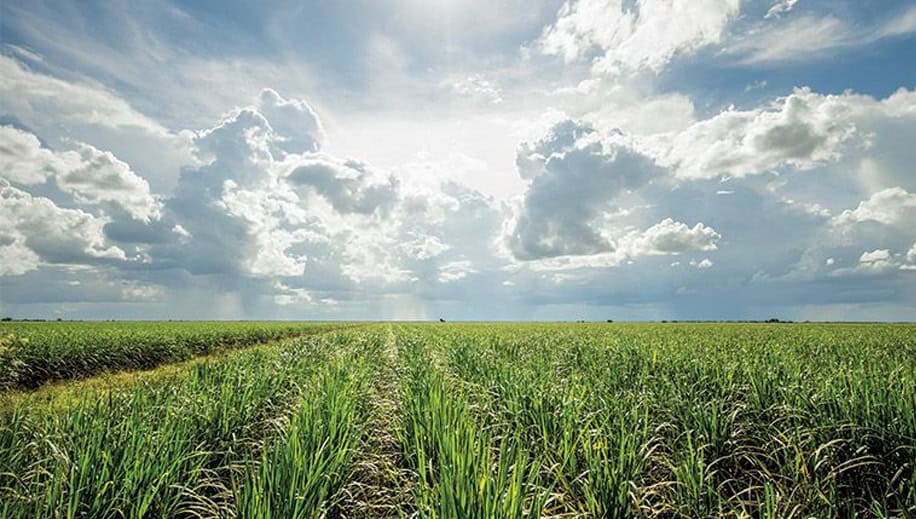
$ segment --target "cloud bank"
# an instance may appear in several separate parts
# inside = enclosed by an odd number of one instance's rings
[[[200,34],[199,13],[169,4],[142,13],[125,4],[105,13],[96,35],[73,29],[92,17],[74,5],[72,24],[37,5],[5,10],[0,72],[0,314],[104,318],[411,318],[526,319],[617,318],[899,317],[916,308],[916,174],[916,92],[904,73],[883,65],[912,40],[916,9],[902,4],[877,14],[844,4],[858,19],[793,0],[753,4],[731,0],[569,0],[561,4],[500,5],[501,20],[486,16],[491,6],[474,1],[433,9],[398,3],[391,11],[367,6],[357,21],[352,6],[327,5],[307,21],[291,9],[279,20],[247,7],[241,24]],[[849,72],[875,59],[886,78]],[[38,31],[42,19],[57,30]],[[148,71],[169,62],[161,76]]]

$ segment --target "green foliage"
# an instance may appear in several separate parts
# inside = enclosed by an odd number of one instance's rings
[[[180,322],[176,323],[148,322],[15,322],[0,324],[0,333],[12,338],[0,340],[0,388],[34,388],[46,382],[87,377],[108,371],[149,369],[165,363],[179,361],[221,350],[326,330],[332,326],[318,323],[258,322]]]
[[[89,386],[65,405],[43,407],[24,397],[0,412],[0,517],[423,517],[427,518],[640,517],[916,517],[916,325],[678,324],[371,324],[334,331],[314,327],[315,335],[234,351],[226,355],[155,371],[183,370],[183,376],[131,380],[111,388]],[[7,364],[36,342],[68,351],[52,325],[42,331],[17,329],[0,350]],[[171,338],[189,331],[160,323],[159,333]],[[36,365],[25,361],[8,372]]]
[[[22,351],[28,347],[29,341],[27,337],[18,337],[11,333],[4,336],[0,336],[0,389],[13,386],[20,380],[20,372],[26,363],[21,359]]]
[[[557,324],[454,324],[447,327],[410,326],[399,333],[425,345],[426,372],[442,372],[449,385],[447,404],[467,411],[442,430],[457,431],[460,423],[484,424],[491,438],[518,437],[528,452],[529,466],[538,468],[528,495],[551,492],[543,510],[531,509],[530,514],[593,517],[676,516],[790,517],[903,516],[916,514],[916,327],[908,325],[616,324],[561,325]],[[435,400],[418,407],[435,410]]]
[[[64,412],[31,413],[28,409],[20,409],[7,416],[0,432],[0,487],[4,489],[2,517],[171,517],[194,510],[219,510],[219,502],[228,491],[232,464],[250,457],[257,442],[271,429],[270,424],[304,389],[318,382],[316,373],[337,346],[335,341],[296,341],[285,345],[244,351],[231,358],[192,366],[188,377],[179,384],[143,385],[88,396]]]
[[[353,457],[364,432],[362,426],[366,419],[365,409],[361,404],[368,385],[368,376],[373,370],[365,364],[367,350],[375,359],[376,349],[367,343],[365,352],[335,362],[320,371],[313,384],[304,390],[283,434],[265,448],[257,462],[249,460],[235,486],[235,512],[240,517],[263,518],[303,519],[321,516],[334,508],[343,497],[341,490],[351,477]]]

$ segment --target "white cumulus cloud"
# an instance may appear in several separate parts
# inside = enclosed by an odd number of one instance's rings
[[[697,0],[689,2],[674,0],[640,0],[634,3],[628,3],[621,0],[575,0],[566,2],[559,11],[556,22],[545,29],[540,41],[540,48],[547,54],[562,56],[567,62],[594,55],[593,68],[597,73],[614,73],[624,70],[650,69],[659,72],[678,54],[689,54],[707,45],[718,43],[723,39],[727,26],[739,13],[739,0]]]
[[[710,251],[718,249],[716,243],[721,237],[715,230],[699,222],[692,227],[684,223],[675,221],[669,217],[636,235],[626,247],[631,257],[646,255],[675,255],[690,251]]]
[[[887,225],[893,225],[905,223],[911,225],[916,221],[916,194],[910,193],[899,187],[895,187],[882,190],[873,194],[870,198],[861,202],[855,209],[848,209],[844,211],[833,220],[836,225],[849,225],[871,221]]]
[[[80,210],[59,207],[47,198],[33,196],[0,180],[0,237],[0,244],[4,249],[4,274],[21,274],[37,268],[41,262],[67,264],[96,263],[102,260],[126,260],[125,252],[106,239],[103,230],[106,221]]]
[[[857,127],[851,113],[856,100],[844,96],[821,95],[806,89],[797,89],[787,97],[776,100],[767,107],[742,111],[729,109],[710,118],[696,123],[677,135],[670,143],[670,147],[660,152],[661,162],[675,169],[678,176],[686,178],[713,178],[724,175],[735,177],[764,173],[777,168],[788,167],[798,170],[812,169],[839,158],[856,135]]]
[[[0,177],[19,184],[30,185],[39,184],[52,180],[61,190],[72,195],[78,203],[92,205],[109,203],[117,205],[135,219],[146,221],[158,217],[161,203],[151,195],[149,185],[145,180],[132,171],[128,165],[109,152],[102,151],[90,145],[77,142],[74,150],[56,152],[43,147],[35,135],[9,126],[0,126],[0,158],[3,164],[0,168]]]

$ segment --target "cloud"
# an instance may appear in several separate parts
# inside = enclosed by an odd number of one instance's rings
[[[916,138],[916,92],[902,89],[883,99],[848,92],[837,95],[824,95],[803,87],[761,106],[742,110],[730,108],[701,120],[661,133],[623,132],[598,114],[591,114],[587,123],[566,119],[518,146],[515,164],[521,178],[530,183],[507,229],[507,247],[516,260],[603,253],[620,247],[621,238],[633,229],[646,229],[653,221],[624,213],[642,204],[666,206],[677,212],[643,211],[645,217],[654,212],[655,222],[667,217],[682,221],[704,221],[719,230],[732,205],[746,201],[744,194],[749,187],[769,202],[757,208],[767,214],[734,212],[731,218],[786,219],[800,218],[785,231],[801,236],[821,233],[824,243],[866,240],[870,243],[898,246],[899,240],[913,237],[904,229],[834,233],[829,226],[831,215],[852,212],[847,203],[895,187],[916,193],[916,179],[910,173],[916,150],[910,143]],[[570,159],[589,146],[603,151],[584,154],[593,160],[616,149],[642,157],[644,165],[655,167],[657,172],[641,185],[633,183],[623,190],[603,189],[600,184],[620,177],[585,161],[560,170]],[[729,194],[707,202],[706,210],[673,194],[665,194],[664,188],[692,185],[705,185],[710,194]],[[864,218],[870,208],[866,204],[860,212],[837,218],[841,221]],[[618,264],[626,255],[619,253],[602,258],[602,264]],[[802,241],[794,246],[802,251],[815,245]],[[746,240],[740,247],[754,247],[754,240]],[[750,261],[752,257],[740,253],[740,262]],[[626,171],[639,172],[640,168],[626,167]],[[571,186],[578,186],[586,192],[580,194]],[[825,257],[813,259],[821,266]]]
[[[888,276],[901,271],[916,271],[916,242],[908,250],[903,252],[894,252],[890,249],[881,249],[867,250],[859,256],[857,264],[852,267],[842,268],[832,271],[831,276],[848,278],[859,276],[866,277],[880,275]]]
[[[14,44],[6,43],[2,45],[3,49],[8,51],[12,54],[25,61],[30,62],[41,63],[45,61],[43,56],[24,47]]]
[[[861,263],[870,263],[887,262],[890,258],[890,254],[889,250],[885,249],[881,249],[868,252],[865,252],[860,256],[859,261]]]
[[[41,258],[25,244],[25,238],[18,232],[10,233],[8,230],[0,233],[0,255],[4,259],[0,265],[0,276],[15,276],[20,275],[35,269],[41,264]]]
[[[452,81],[449,83],[453,91],[458,95],[472,99],[484,101],[490,104],[500,104],[503,100],[502,95],[502,91],[497,84],[487,79],[482,74],[474,74]]]
[[[625,191],[639,188],[664,172],[649,158],[613,140],[603,140],[590,126],[568,120],[559,123],[549,130],[546,137],[534,143],[520,145],[516,162],[521,176],[531,180],[507,238],[508,247],[516,259],[527,260],[569,255],[585,255],[613,251],[615,246],[598,221],[602,214],[611,210],[614,199]]]
[[[776,100],[766,107],[742,111],[730,109],[692,125],[672,139],[669,148],[660,152],[660,162],[674,169],[679,177],[697,179],[723,176],[740,177],[767,172],[785,167],[797,170],[809,170],[838,159],[856,141],[857,126],[852,114],[859,100],[852,96],[843,95],[837,96],[817,94],[806,88],[802,88],[785,97]]]
[[[548,129],[542,137],[519,145],[516,162],[520,176],[531,181],[507,227],[506,245],[515,260],[539,261],[537,268],[578,268],[588,266],[612,266],[644,256],[675,255],[683,252],[715,250],[720,236],[715,230],[701,223],[692,226],[667,218],[643,230],[633,230],[628,217],[632,213],[621,198],[632,192],[638,193],[654,181],[670,176],[670,172],[658,166],[650,157],[635,150],[626,136],[617,131],[606,134],[585,123],[564,119]]]
[[[148,221],[159,216],[160,202],[151,195],[148,183],[133,172],[128,165],[109,152],[101,151],[90,145],[77,142],[77,152],[81,161],[76,167],[60,173],[55,180],[60,188],[72,194],[78,202],[86,204],[98,204],[109,202],[116,204],[126,211],[130,216],[138,220]]]
[[[325,155],[316,155],[300,158],[286,176],[286,181],[298,188],[309,188],[324,198],[340,213],[378,214],[386,216],[397,201],[399,186],[398,180],[393,175],[385,179],[378,173],[371,170],[368,165],[352,160],[341,160]]]
[[[869,45],[885,39],[916,33],[916,7],[911,6],[888,17],[883,21],[872,25],[854,25],[832,15],[805,14],[782,22],[770,22],[751,28],[728,44],[725,50],[728,55],[736,56],[741,64],[748,65],[778,64],[807,61],[831,55],[844,49]],[[766,18],[777,18],[788,11],[797,2],[788,1],[775,3],[768,13]]]
[[[529,260],[524,263],[524,267],[536,272],[547,271],[565,271],[587,269],[598,269],[636,263],[640,258],[656,256],[675,256],[690,252],[717,250],[717,242],[721,237],[718,232],[702,223],[698,223],[691,227],[684,223],[675,221],[668,218],[643,230],[632,230],[624,233],[615,240],[615,249],[589,254],[554,256]],[[691,259],[690,266],[697,266],[697,262]],[[672,262],[670,266],[679,266],[680,262]],[[707,259],[708,267],[713,264]]]
[[[462,260],[460,261],[453,261],[439,266],[439,273],[438,280],[443,283],[447,283],[464,279],[469,274],[478,272],[472,267],[472,263],[467,260]]]
[[[0,233],[0,245],[4,249],[3,275],[17,275],[36,269],[41,263],[94,264],[104,260],[126,260],[125,252],[107,241],[103,231],[106,220],[77,209],[60,208],[47,198],[33,196],[0,180]]]
[[[0,164],[0,176],[12,182],[27,185],[42,184],[50,177],[61,171],[71,170],[80,159],[73,153],[56,154],[50,150],[41,146],[39,139],[31,133],[8,126],[0,126],[0,156],[3,160]]]
[[[301,288],[292,288],[287,286],[281,282],[278,281],[273,284],[274,294],[273,298],[276,303],[280,305],[292,305],[302,303],[311,303],[313,298],[309,291]]]
[[[866,251],[859,256],[857,264],[852,267],[840,268],[831,272],[831,276],[835,277],[850,278],[866,278],[874,276],[890,274],[899,270],[907,270],[907,265],[903,264],[898,257],[896,259],[889,249],[874,249],[876,250]]]
[[[324,128],[314,109],[305,100],[293,99],[285,99],[272,89],[267,88],[262,90],[258,98],[257,109],[270,123],[277,136],[272,143],[285,153],[318,152],[326,138]]]
[[[848,209],[844,211],[833,220],[834,224],[840,226],[847,226],[871,221],[886,225],[912,224],[916,219],[916,194],[910,193],[899,187],[893,187],[874,193],[870,198],[861,202],[855,209]]]
[[[450,249],[450,246],[446,245],[437,236],[423,235],[418,235],[416,232],[410,231],[405,232],[411,239],[402,243],[402,247],[406,254],[418,260],[427,260],[436,257]]]
[[[43,264],[96,265],[142,261],[142,251],[132,247],[122,247],[108,232],[113,228],[136,226],[143,228],[160,217],[161,202],[150,193],[149,184],[113,155],[84,143],[68,142],[74,149],[58,151],[44,147],[38,137],[29,132],[8,126],[0,126],[0,185],[3,189],[2,212],[0,219],[4,224],[3,243],[4,263],[3,274],[20,275],[38,268]],[[26,189],[34,190],[40,194],[30,194]]]
[[[739,39],[728,47],[727,53],[740,56],[740,64],[749,65],[778,62],[800,61],[823,55],[835,49],[859,44],[846,23],[836,17],[828,16],[805,15],[779,25],[767,26],[746,37]]]
[[[891,17],[881,26],[878,32],[878,37],[883,38],[906,35],[916,32],[916,6],[911,6],[903,12]]]
[[[713,266],[713,262],[708,258],[703,258],[705,259],[699,261],[691,260],[689,263],[690,266],[703,270],[711,268]]]
[[[165,294],[164,288],[157,286],[143,285],[136,282],[122,282],[121,290],[121,299],[125,301],[158,301],[162,299]]]
[[[24,65],[12,58],[0,55],[0,112],[16,114],[21,117],[27,116],[26,122],[51,119],[59,123],[95,124],[106,127],[122,129],[135,128],[151,134],[165,135],[169,132],[159,124],[135,110],[121,98],[98,88],[65,81],[31,71]]]
[[[773,3],[766,13],[765,18],[777,18],[793,9],[799,0],[778,0]]]
[[[626,248],[631,258],[646,255],[675,255],[690,251],[709,251],[718,249],[716,243],[721,237],[715,230],[701,223],[690,227],[686,224],[668,218],[652,226],[632,239]]]
[[[856,176],[856,182],[873,191],[898,185],[916,192],[916,178],[909,174],[909,166],[916,158],[916,150],[907,143],[916,138],[916,91],[901,89],[884,99],[848,92],[836,95],[819,94],[808,88],[796,88],[790,94],[753,109],[738,110],[731,107],[706,119],[697,121],[680,131],[654,135],[627,135],[630,145],[656,160],[658,164],[670,169],[677,178],[689,180],[742,178],[756,175],[814,170],[829,171],[835,180]]]
[[[9,187],[49,205],[45,219],[76,222],[62,234],[89,237],[55,253],[32,237],[47,232],[32,221],[2,227],[4,313],[39,312],[36,301],[153,301],[141,307],[166,312],[211,312],[206,316],[247,317],[450,315],[517,318],[591,317],[611,305],[641,319],[689,315],[755,317],[761,306],[857,300],[889,301],[882,293],[903,283],[914,239],[906,200],[916,189],[911,165],[916,162],[916,93],[904,89],[882,100],[850,92],[826,96],[802,87],[758,104],[747,104],[784,86],[781,74],[723,76],[701,95],[682,79],[684,58],[738,61],[768,49],[748,46],[732,27],[784,27],[812,12],[790,0],[766,2],[739,19],[737,2],[569,2],[535,45],[570,62],[527,54],[516,64],[518,43],[537,34],[545,20],[534,17],[501,41],[503,50],[491,55],[477,52],[497,44],[485,41],[469,52],[482,59],[468,63],[462,45],[414,50],[401,38],[365,38],[381,61],[365,74],[360,65],[333,63],[342,83],[365,84],[367,91],[314,89],[327,75],[310,73],[294,52],[280,53],[284,62],[269,63],[256,55],[194,57],[177,60],[172,78],[140,83],[156,58],[132,62],[139,70],[118,71],[133,57],[76,49],[101,68],[57,68],[53,48],[34,46],[48,58],[41,64],[17,52],[9,77],[30,87],[3,91],[1,153],[23,159],[0,164]],[[859,268],[863,254],[886,250],[891,267],[878,276],[832,275],[836,270]],[[883,35],[909,34],[908,16],[881,27]],[[831,25],[829,17],[810,26],[845,37],[850,22]],[[82,315],[133,312],[128,307],[86,305]],[[448,61],[418,62],[416,56],[441,51]],[[743,86],[765,78],[769,87],[746,94]],[[172,62],[177,50],[165,44],[160,58]],[[719,112],[718,104],[733,98],[742,105]],[[335,108],[323,123],[316,106]],[[576,77],[591,67],[592,78]]]
[[[404,290],[408,287],[431,287],[464,279],[470,269],[456,271],[461,262],[487,263],[492,256],[487,232],[495,236],[499,229],[498,211],[493,201],[477,192],[449,182],[432,179],[412,181],[413,170],[397,173],[316,150],[322,141],[314,132],[321,127],[320,119],[305,125],[275,124],[274,119],[255,105],[232,110],[211,128],[196,133],[195,143],[204,162],[200,167],[184,169],[173,195],[165,199],[161,222],[147,230],[117,228],[125,234],[149,236],[145,247],[152,268],[186,271],[194,276],[215,276],[236,284],[243,280],[257,284],[259,293],[270,294],[271,301],[282,306],[316,304],[326,298],[339,299],[351,291],[370,294]],[[291,99],[281,102],[285,106],[307,107],[306,101]],[[291,142],[315,142],[304,149],[287,147]]]
[[[814,290],[804,297],[816,303],[858,300],[878,301],[872,283],[895,281],[914,265],[903,260],[915,236],[904,222],[916,219],[907,204],[916,188],[910,166],[916,158],[911,144],[916,128],[916,93],[902,89],[883,99],[852,93],[825,95],[801,88],[760,106],[741,110],[732,108],[665,133],[624,132],[591,113],[587,123],[566,119],[518,146],[515,166],[529,187],[513,207],[505,231],[505,244],[517,287],[542,286],[523,273],[564,274],[559,288],[541,288],[555,292],[582,295],[589,284],[612,283],[619,288],[624,276],[647,280],[658,267],[656,256],[675,253],[652,239],[672,229],[671,242],[684,245],[682,263],[697,270],[665,269],[673,276],[658,278],[659,289],[713,267],[720,277],[704,286],[704,292],[729,293],[731,298],[742,298],[732,288],[751,282],[778,300],[793,285]],[[639,156],[657,172],[621,191],[600,187],[617,170],[595,166],[621,150]],[[858,266],[861,251],[890,250],[893,268],[875,270],[875,265]],[[566,170],[556,167],[587,148],[591,162],[568,163]],[[843,289],[818,291],[810,284],[844,283]],[[715,251],[716,256],[690,258],[690,252]],[[569,186],[589,185],[584,195]]]
[[[523,179],[530,180],[545,172],[548,160],[555,155],[559,157],[564,153],[574,148],[580,138],[595,134],[596,130],[587,123],[570,119],[565,119],[555,123],[547,129],[543,136],[532,142],[522,142],[517,149],[515,162],[518,173]]]
[[[113,204],[123,210],[132,218],[145,221],[159,217],[160,203],[151,195],[148,183],[133,172],[128,165],[109,152],[105,152],[87,144],[75,142],[75,150],[56,152],[41,146],[39,139],[31,133],[7,126],[0,126],[0,157],[3,161],[0,177],[24,186],[42,184],[50,180],[64,192],[69,193],[80,205],[98,205]]]
[[[290,214],[305,221],[295,193],[279,184],[273,169],[275,162],[271,149],[274,142],[286,142],[277,137],[269,122],[255,107],[233,110],[213,127],[199,133],[194,142],[208,162],[200,167],[183,171],[173,195],[164,202],[169,229],[179,225],[186,232],[178,234],[168,231],[169,241],[152,247],[151,254],[160,261],[169,262],[194,274],[256,275],[276,269],[279,275],[301,274],[304,267],[301,255],[287,256],[285,251],[299,240],[321,241],[324,236],[314,240],[314,232],[306,237],[279,226]]]
[[[577,0],[566,2],[558,13],[556,22],[545,29],[539,41],[541,50],[546,54],[562,56],[567,62],[594,55],[593,70],[597,73],[617,73],[623,71],[647,69],[659,72],[677,55],[692,53],[705,46],[722,41],[727,25],[739,14],[739,2],[735,0],[703,0],[688,2],[666,0],[637,2],[627,7],[623,0]]]
[[[195,164],[189,134],[180,132],[175,133],[136,110],[122,98],[95,85],[67,81],[36,72],[11,57],[0,55],[0,116],[12,117],[20,127],[55,148],[72,147],[77,134],[79,141],[100,149],[105,149],[132,165],[133,171],[140,171],[146,180],[163,192],[171,187],[181,167]],[[3,139],[12,138],[8,132]],[[21,143],[34,147],[34,143]]]

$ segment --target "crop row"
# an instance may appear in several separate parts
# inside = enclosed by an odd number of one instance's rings
[[[225,349],[326,330],[339,325],[315,323],[259,322],[198,322],[164,323],[144,322],[126,323],[79,323],[31,322],[31,323],[0,323],[0,390],[7,388],[31,389],[50,381],[82,378],[112,371],[148,369],[166,363],[179,361]]]
[[[418,478],[416,505],[423,517],[634,517],[638,516],[821,517],[852,516],[895,517],[916,514],[916,331],[913,327],[605,326],[462,326],[402,330],[402,343],[419,343],[408,356],[416,365],[407,383],[405,449]]]
[[[99,393],[88,392],[77,404],[64,411],[23,408],[8,412],[0,426],[0,517],[174,517],[179,516],[314,517],[338,504],[343,484],[350,478],[351,458],[363,434],[364,396],[379,342],[371,336],[333,335],[294,339],[283,343],[242,350],[226,358],[194,364],[180,381],[153,382]]]
[[[64,410],[23,404],[0,418],[0,517],[386,517],[459,518],[590,517],[903,517],[916,515],[916,326],[584,325],[402,324],[359,327],[250,348],[187,365],[185,376],[147,379],[109,390],[90,389]]]

